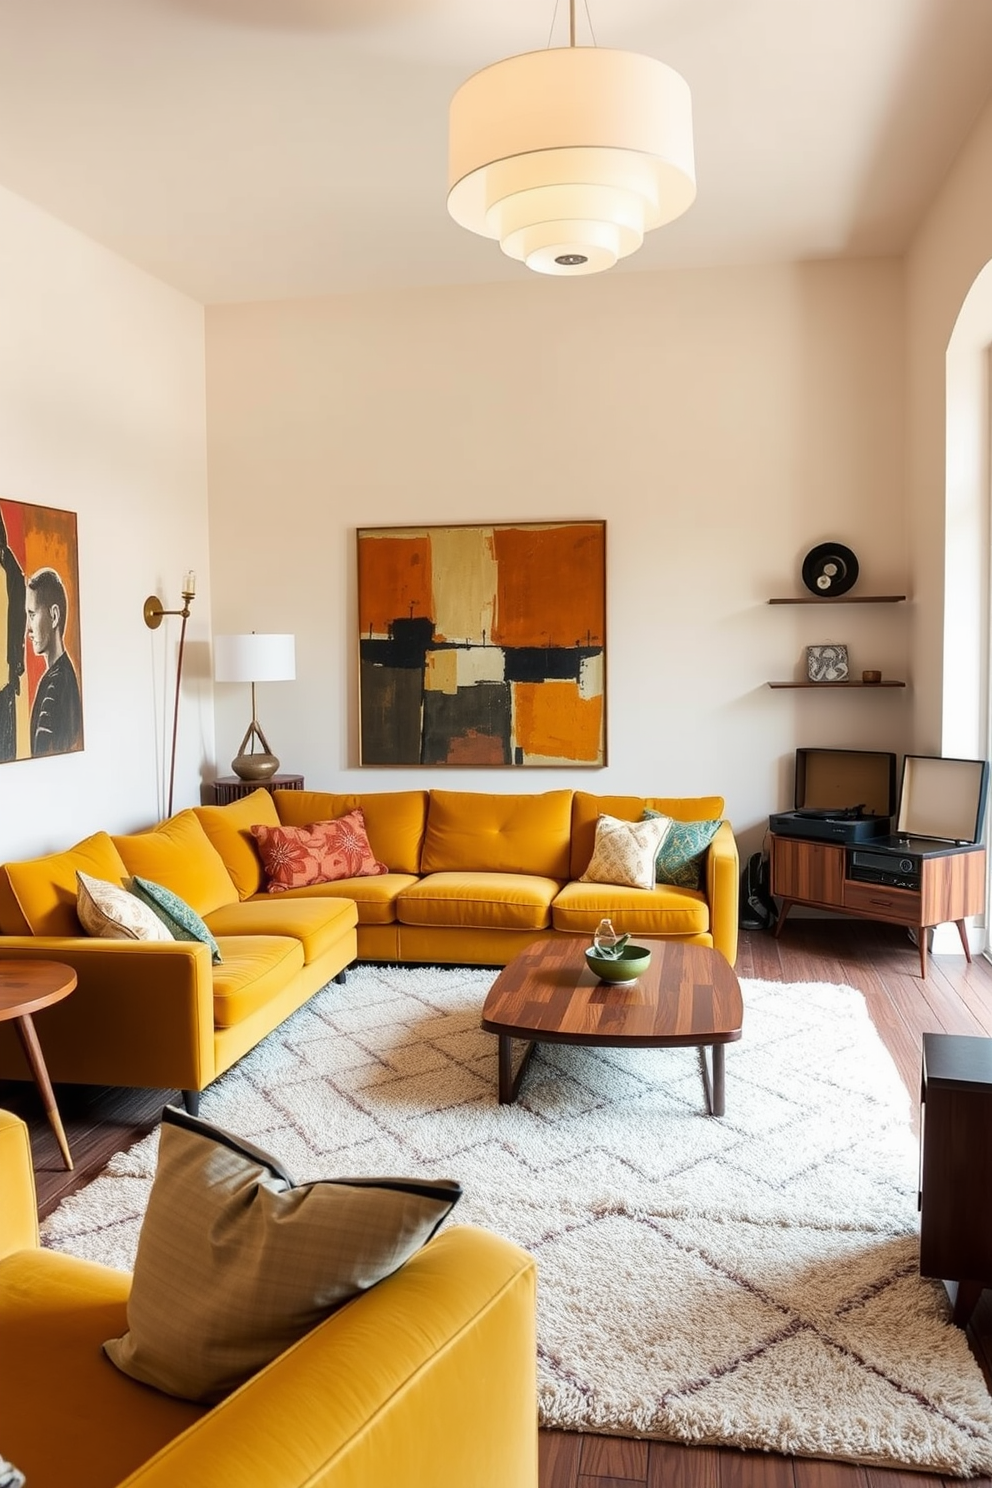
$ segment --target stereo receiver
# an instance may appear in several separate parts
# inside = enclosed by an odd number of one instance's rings
[[[918,856],[900,855],[894,852],[885,853],[858,849],[849,849],[848,877],[852,880],[917,891],[920,887],[920,860]]]

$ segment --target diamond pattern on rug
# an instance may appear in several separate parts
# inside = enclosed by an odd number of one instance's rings
[[[299,1179],[392,1173],[457,1178],[466,1192],[454,1220],[495,1229],[538,1259],[539,1405],[543,1425],[771,1450],[966,1476],[992,1472],[992,1404],[962,1332],[950,1325],[944,1289],[918,1275],[917,1146],[909,1125],[909,1098],[856,990],[829,985],[744,982],[744,1035],[726,1054],[727,1115],[717,1121],[706,1114],[698,1049],[626,1050],[544,1045],[536,1051],[515,1106],[496,1101],[496,1039],[479,1029],[482,1002],[495,973],[471,969],[361,966],[322,991],[203,1094],[203,1114],[275,1153]],[[155,1161],[157,1134],[114,1158],[99,1179],[65,1201],[43,1227],[44,1244],[122,1267],[131,1265]]]

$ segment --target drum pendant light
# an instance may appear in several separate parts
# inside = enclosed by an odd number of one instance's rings
[[[599,273],[640,248],[645,232],[674,220],[686,211],[696,196],[690,91],[683,77],[659,60],[641,54],[575,45],[575,0],[570,0],[570,46],[517,55],[488,67],[468,79],[453,96],[449,116],[449,214],[465,229],[498,240],[504,253],[547,275]]]

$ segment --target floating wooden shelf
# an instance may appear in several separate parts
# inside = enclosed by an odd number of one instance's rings
[[[787,681],[770,681],[766,685],[773,689],[807,689],[823,691],[834,689],[842,689],[863,688],[869,690],[876,690],[884,688],[903,688],[907,685],[905,681],[884,679],[876,683],[867,683],[855,680],[835,682]]]
[[[794,605],[801,604],[824,605],[835,605],[847,603],[895,603],[905,601],[906,595],[844,595],[835,597],[810,595],[804,596],[770,598],[767,602],[773,605]]]

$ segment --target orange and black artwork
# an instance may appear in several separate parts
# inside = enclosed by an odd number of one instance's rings
[[[605,521],[585,521],[358,529],[361,765],[602,766],[606,763],[605,676]]]

